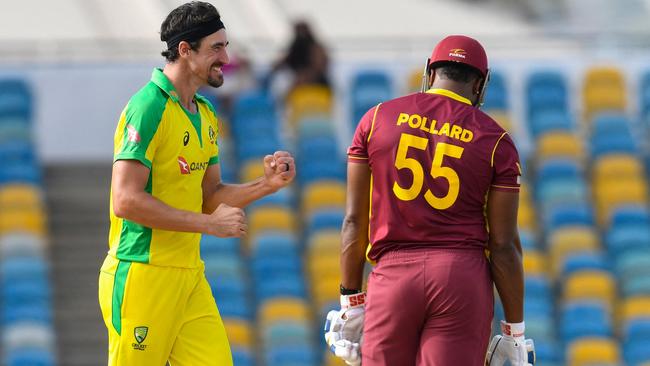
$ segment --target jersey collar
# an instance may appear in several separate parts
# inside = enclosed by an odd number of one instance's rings
[[[162,69],[156,68],[152,71],[151,81],[155,84],[167,94],[168,94],[171,99],[175,102],[179,102],[179,96],[171,82],[163,72]]]
[[[472,104],[470,100],[455,93],[451,91],[446,89],[437,88],[433,88],[428,90],[425,93],[432,94],[442,95],[463,103],[467,104],[471,106]]]

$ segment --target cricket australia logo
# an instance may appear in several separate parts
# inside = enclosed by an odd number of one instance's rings
[[[208,133],[209,131],[209,139],[211,144],[214,144],[216,140],[216,133],[212,126],[209,126]]]
[[[144,351],[146,349],[147,345],[141,343],[146,339],[148,332],[148,327],[144,326],[139,326],[141,327],[135,327],[134,330],[134,336],[137,343],[133,343],[132,345],[134,350],[140,350]]]

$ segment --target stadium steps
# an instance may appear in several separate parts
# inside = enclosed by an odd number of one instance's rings
[[[85,366],[107,364],[107,336],[98,305],[97,292],[98,272],[107,250],[108,227],[108,203],[111,168],[109,164],[102,165],[92,164],[75,164],[45,166],[45,184],[50,223],[52,271],[54,287],[54,310],[57,335],[59,364],[69,366]]]

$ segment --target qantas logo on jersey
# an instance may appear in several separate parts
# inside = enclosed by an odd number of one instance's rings
[[[458,48],[456,49],[451,49],[449,52],[449,57],[453,57],[465,59],[466,57],[467,52],[463,49]]]
[[[126,124],[127,133],[128,136],[126,141],[134,143],[139,143],[141,139],[139,134],[136,128],[130,124]]]
[[[180,169],[180,173],[183,174],[191,174],[192,171],[203,171],[207,169],[209,163],[208,161],[202,162],[194,162],[188,163],[186,159],[184,157],[180,156],[178,158],[178,162]]]

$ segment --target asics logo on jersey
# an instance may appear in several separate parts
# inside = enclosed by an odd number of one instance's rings
[[[201,171],[206,170],[209,164],[209,162],[208,161],[202,162],[194,162],[188,163],[184,157],[180,156],[179,155],[178,160],[181,174],[191,174],[192,171]]]
[[[188,131],[185,131],[183,139],[183,145],[186,146],[188,145],[190,136]]]
[[[455,57],[465,59],[466,57],[467,52],[463,49],[456,48],[458,49],[451,49],[449,52],[449,56],[451,57]]]
[[[136,128],[129,124],[127,124],[126,127],[128,136],[127,139],[128,142],[136,143],[140,142],[140,136]]]

